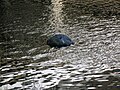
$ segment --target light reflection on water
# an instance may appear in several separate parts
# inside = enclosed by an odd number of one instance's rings
[[[6,22],[0,25],[1,31],[0,47],[1,61],[1,65],[0,69],[1,73],[0,82],[1,89],[6,90],[6,89],[11,90],[22,90],[23,88],[26,90],[34,89],[37,90],[49,89],[58,90],[99,90],[120,90],[120,62],[119,64],[120,56],[120,21],[115,17],[108,19],[97,18],[90,15],[78,15],[79,11],[80,10],[76,10],[78,16],[71,16],[74,11],[73,6],[72,9],[66,6],[66,9],[62,0],[53,0],[53,4],[50,6],[43,6],[43,10],[38,6],[33,6],[33,10],[37,11],[41,11],[41,12],[32,13],[31,14],[32,10],[23,15],[21,14],[19,15],[19,6],[18,11],[13,13],[15,13],[19,16],[14,17],[13,21],[6,23]],[[46,45],[46,41],[49,35],[55,34],[56,33],[63,33],[69,35],[75,43],[73,46],[60,48],[61,49],[50,48]],[[71,10],[71,14],[68,16],[68,8]],[[22,10],[23,13],[27,11]],[[25,17],[30,16],[27,18]],[[28,7],[29,9],[29,4]]]

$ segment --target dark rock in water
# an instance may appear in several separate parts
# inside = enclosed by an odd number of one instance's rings
[[[72,44],[74,44],[74,43],[68,36],[61,34],[57,34],[51,37],[51,38],[47,40],[47,45],[49,45],[51,47],[55,47],[59,48],[69,46]]]

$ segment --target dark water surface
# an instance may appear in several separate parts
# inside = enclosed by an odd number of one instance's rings
[[[0,63],[1,64],[0,69],[0,90],[41,90],[45,89],[50,90],[120,90],[120,20],[115,15],[110,18],[101,18],[93,16],[90,14],[82,14],[79,8],[79,3],[75,0],[73,7],[70,2],[66,0],[65,1],[61,0],[53,0],[51,5],[32,4],[30,3],[25,4],[23,3],[15,4],[13,3],[12,7],[4,14],[2,18],[2,22],[0,25],[0,54],[1,58]],[[46,45],[46,41],[50,35],[56,34],[57,33],[62,33],[70,36],[75,43],[75,45],[68,47],[64,47],[59,49],[51,48]]]

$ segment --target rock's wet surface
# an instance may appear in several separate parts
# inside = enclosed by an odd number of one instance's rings
[[[25,4],[24,3],[14,4],[11,10],[8,10],[2,18],[2,21],[0,25],[0,54],[1,58],[0,63],[0,89],[5,90],[45,90],[43,89],[52,90],[120,90],[120,20],[118,16],[118,10],[117,13],[117,17],[113,14],[110,18],[105,18],[104,14],[100,14],[104,17],[98,15],[98,17],[93,15],[92,13],[86,14],[81,13],[81,8],[77,8],[81,2],[74,1],[74,2],[67,1],[57,0],[52,0],[52,4],[50,5],[32,4],[31,6],[29,3]],[[75,43],[75,45],[58,49],[51,48],[45,44],[49,36],[56,33],[62,33],[70,36]],[[119,0],[117,4],[114,5],[119,5]]]

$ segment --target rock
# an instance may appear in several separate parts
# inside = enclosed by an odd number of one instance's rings
[[[53,36],[47,40],[47,45],[49,45],[51,47],[55,47],[59,48],[69,46],[72,44],[74,44],[74,42],[67,36],[63,34],[57,34]]]

